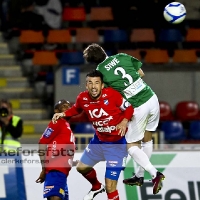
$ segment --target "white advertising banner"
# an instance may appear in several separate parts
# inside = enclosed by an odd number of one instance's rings
[[[156,168],[164,174],[166,178],[163,182],[163,188],[157,195],[153,195],[152,190],[152,185],[151,178],[147,172],[145,174],[145,180],[142,187],[134,187],[126,186],[122,183],[122,179],[132,176],[132,172],[136,170],[136,165],[134,161],[128,157],[126,169],[121,173],[118,184],[118,189],[120,197],[120,200],[200,200],[200,155],[199,151],[187,152],[169,151],[171,152],[154,152],[151,158],[151,161]],[[39,176],[41,169],[38,154],[31,155],[22,155],[22,163],[23,175],[20,181],[24,181],[24,194],[22,194],[23,187],[19,187],[13,188],[18,184],[17,179],[13,174],[18,174],[19,172],[14,172],[13,164],[6,163],[6,157],[0,157],[0,200],[13,200],[14,191],[20,193],[15,196],[15,200],[43,200],[43,184],[34,183]],[[91,186],[84,177],[77,172],[75,167],[73,167],[68,177],[69,197],[70,200],[81,200],[87,194],[91,187]],[[95,166],[99,180],[104,184],[105,162],[101,162]],[[107,199],[106,192],[99,194],[93,199],[98,200]],[[75,153],[75,160],[80,158],[81,153]],[[9,189],[11,185],[13,190]]]

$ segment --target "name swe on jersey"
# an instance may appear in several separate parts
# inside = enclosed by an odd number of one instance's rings
[[[117,65],[120,61],[116,58],[114,58],[111,62],[106,65],[105,66],[105,67],[107,70],[108,71],[113,67]]]

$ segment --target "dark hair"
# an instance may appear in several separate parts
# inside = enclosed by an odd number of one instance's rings
[[[60,100],[59,101],[55,103],[54,108],[55,109],[60,110],[64,104],[69,104],[70,106],[70,102],[66,100],[62,99]]]
[[[83,51],[83,56],[87,62],[90,62],[98,64],[105,60],[107,56],[107,55],[104,50],[101,46],[95,43],[94,43],[90,45]]]
[[[7,116],[12,114],[12,104],[9,100],[5,99],[0,99],[0,116],[3,117],[7,117]],[[1,104],[6,104],[7,106],[6,107]]]
[[[0,99],[0,108],[2,104],[6,104],[11,110],[12,108],[12,104],[9,100],[5,99]]]
[[[103,83],[103,75],[100,71],[96,70],[93,70],[89,72],[86,76],[87,77],[100,77],[100,78]]]

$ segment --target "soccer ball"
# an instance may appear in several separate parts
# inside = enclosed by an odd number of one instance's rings
[[[186,10],[183,4],[182,4],[178,2],[171,2],[173,3],[169,3],[165,8],[163,13],[165,20],[173,24],[178,24],[180,23],[185,19],[186,15]]]

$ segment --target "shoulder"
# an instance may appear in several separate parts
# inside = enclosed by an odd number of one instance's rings
[[[88,97],[88,91],[84,91],[80,93],[79,94],[77,97],[77,99],[83,99],[84,97]]]
[[[57,134],[61,131],[59,130],[64,128],[62,127],[69,127],[69,126],[68,122],[64,119],[60,118],[62,119],[58,119],[56,123],[53,123],[51,120],[49,123],[43,134],[43,137],[48,138],[52,135]]]
[[[134,58],[132,56],[125,53],[119,53],[115,55],[117,56],[115,57],[126,58]]]
[[[57,123],[54,124],[51,122],[50,122],[44,131],[41,138],[42,140],[46,139],[50,139],[52,135],[56,130],[58,126],[57,124],[58,124],[58,120]]]
[[[102,90],[102,94],[105,96],[105,94],[109,96],[111,96],[115,95],[120,94],[120,93],[111,87],[107,87]]]
[[[124,53],[119,53],[115,56],[122,58],[128,58],[133,59],[131,60],[138,62],[142,62],[140,61],[136,58],[128,54]]]
[[[61,118],[59,119],[58,119],[56,123],[52,123],[54,122],[50,121],[46,129],[48,129],[53,132],[56,132],[67,123],[68,123],[65,119]]]
[[[115,55],[118,56],[131,56],[125,53],[119,53]]]
[[[54,130],[55,129],[59,126],[60,122],[60,119],[58,119],[56,123],[52,123],[54,122],[50,121],[46,129],[50,128],[50,129]]]

